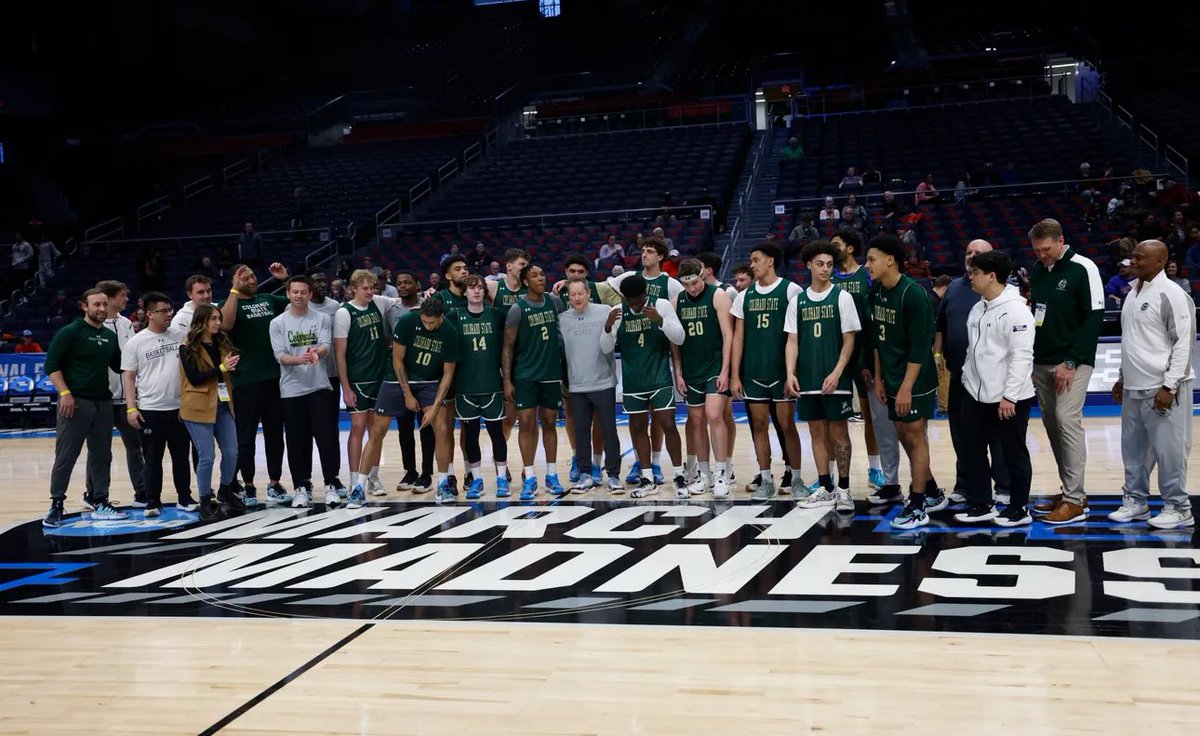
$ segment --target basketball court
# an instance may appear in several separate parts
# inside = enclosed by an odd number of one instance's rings
[[[1091,512],[1087,523],[1010,529],[965,527],[939,512],[925,529],[897,533],[885,523],[895,509],[871,509],[865,502],[862,424],[853,425],[855,513],[798,510],[786,495],[770,505],[751,502],[742,487],[753,475],[748,427],[739,424],[736,494],[721,503],[706,495],[676,502],[668,484],[650,504],[598,492],[556,500],[542,492],[535,504],[496,500],[485,446],[485,501],[437,506],[430,495],[394,492],[361,510],[263,509],[205,525],[168,505],[161,519],[98,523],[72,517],[51,536],[40,528],[54,440],[44,437],[0,438],[0,483],[6,490],[0,540],[1,733],[303,734],[950,733],[1193,733],[1200,714],[1200,562],[1194,530],[1162,532],[1141,524],[1114,526],[1104,516],[1120,504],[1119,418],[1087,418]],[[1058,485],[1045,433],[1036,419],[1030,424],[1035,496],[1052,493]],[[942,486],[954,481],[947,423],[932,422],[933,468]],[[127,502],[133,495],[115,439],[112,498]],[[398,449],[389,439],[381,475],[390,490],[398,479]],[[85,463],[77,464],[68,511],[79,511]],[[569,447],[560,427],[559,471],[565,476]]]

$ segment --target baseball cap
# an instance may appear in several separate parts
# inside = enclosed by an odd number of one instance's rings
[[[32,337],[32,333],[33,334],[30,330],[26,329],[22,333],[23,336],[28,337]]]
[[[675,257],[679,256],[679,251],[676,249],[671,249],[669,252],[669,257]]]
[[[1119,262],[1120,267],[1126,267],[1131,266],[1131,260],[1129,259],[1124,259]]]

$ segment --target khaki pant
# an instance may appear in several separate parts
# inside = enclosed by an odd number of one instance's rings
[[[1087,458],[1084,430],[1082,424],[1082,411],[1093,367],[1086,365],[1078,365],[1071,385],[1065,393],[1057,394],[1055,388],[1054,365],[1035,365],[1032,376],[1038,402],[1042,415],[1042,419],[1057,466],[1064,500],[1082,506],[1086,506],[1086,492],[1084,482],[1084,474]]]

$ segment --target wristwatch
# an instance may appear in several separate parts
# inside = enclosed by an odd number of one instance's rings
[[[1070,370],[1075,370],[1077,366],[1076,362],[1068,359],[1069,360],[1065,360],[1063,364]]]
[[[1176,395],[1178,389],[1173,389],[1164,385],[1161,388],[1161,390],[1165,391],[1172,395]]]

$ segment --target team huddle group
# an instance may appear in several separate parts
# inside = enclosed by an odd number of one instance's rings
[[[556,497],[602,487],[637,498],[652,497],[671,475],[676,498],[730,496],[735,435],[731,397],[746,404],[758,472],[745,490],[764,502],[786,492],[802,507],[852,512],[850,419],[857,391],[864,421],[870,504],[900,504],[890,524],[915,529],[953,502],[967,504],[959,522],[1028,525],[1031,464],[1024,434],[1036,394],[1062,481],[1061,494],[1033,509],[1051,524],[1086,519],[1082,409],[1104,310],[1096,266],[1066,246],[1059,223],[1045,219],[1029,232],[1037,258],[1029,303],[1008,282],[1012,260],[980,240],[968,245],[967,270],[935,312],[925,288],[900,272],[906,249],[895,236],[879,235],[865,245],[852,229],[807,244],[801,254],[812,279],[807,289],[784,278],[781,248],[770,241],[755,247],[733,286],[717,282],[721,260],[709,252],[680,263],[676,278],[661,270],[669,248],[659,237],[646,239],[640,270],[597,282],[589,279],[590,261],[579,255],[566,259],[564,279],[553,284],[525,250],[507,251],[503,278],[493,281],[469,273],[462,255],[442,262],[443,291],[421,293],[413,273],[398,274],[398,297],[385,297],[375,272],[354,271],[345,304],[327,298],[323,279],[292,275],[273,263],[270,275],[286,282],[286,297],[260,292],[253,268],[236,267],[228,299],[215,306],[210,279],[193,275],[185,284],[189,300],[177,313],[163,293],[141,295],[148,326],[137,334],[122,315],[129,293],[121,282],[105,281],[83,294],[84,316],[54,335],[45,366],[60,395],[51,507],[44,525],[61,525],[69,476],[85,443],[88,448],[86,503],[96,520],[127,518],[108,497],[113,426],[123,439],[136,501],[148,518],[161,515],[164,455],[170,452],[179,508],[209,519],[259,503],[254,481],[258,427],[264,430],[268,503],[304,508],[314,502],[313,446],[319,455],[325,506],[357,508],[388,492],[378,476],[384,437],[396,421],[405,473],[396,490],[434,491],[439,503],[460,494],[453,468],[455,419],[465,463],[465,499],[482,498],[480,423],[490,436],[497,498],[510,497],[507,442],[515,425],[523,468],[519,499],[534,500],[539,490],[536,457],[540,423],[545,490]],[[1157,463],[1165,510],[1150,522],[1169,527],[1193,523],[1184,481],[1190,446],[1193,316],[1164,274],[1166,246],[1147,240],[1132,255],[1137,282],[1125,304],[1122,379],[1112,391],[1122,405],[1125,501],[1113,520],[1147,520],[1148,472]],[[947,494],[931,475],[927,423],[934,416],[942,356],[951,379],[951,432],[958,461],[954,490]],[[623,483],[616,423],[617,351],[623,400],[636,460]],[[564,401],[572,453],[568,487],[558,481],[556,421]],[[809,486],[801,478],[797,416],[808,424],[818,478]],[[349,410],[349,488],[340,481],[339,403]],[[785,469],[778,481],[772,471],[771,426],[779,437]],[[677,394],[687,403],[686,456],[675,418]],[[900,447],[909,459],[912,482],[906,497],[899,483]],[[281,484],[285,438],[293,492]],[[417,469],[414,427],[422,442],[422,468]],[[192,465],[200,500],[190,494]]]

